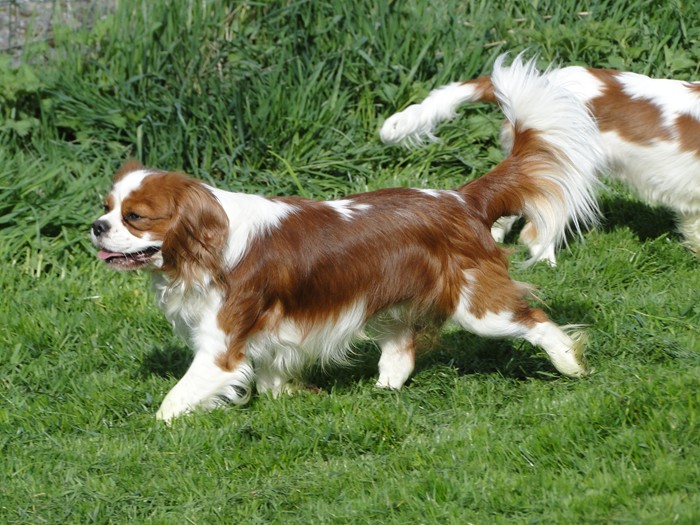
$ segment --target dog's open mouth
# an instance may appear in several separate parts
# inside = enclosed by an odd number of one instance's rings
[[[143,250],[127,253],[114,252],[102,249],[98,252],[97,256],[107,264],[117,269],[129,270],[141,268],[147,265],[154,255],[160,251],[160,247],[152,246]]]

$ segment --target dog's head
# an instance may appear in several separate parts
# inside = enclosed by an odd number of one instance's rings
[[[134,161],[129,161],[117,171],[110,192],[104,202],[104,214],[93,223],[91,235],[94,245],[100,249],[98,255],[108,266],[120,270],[132,270],[143,268],[166,272],[176,279],[190,280],[200,278],[204,271],[210,275],[220,266],[222,250],[227,238],[228,219],[217,199],[205,185],[182,174],[149,169]]]

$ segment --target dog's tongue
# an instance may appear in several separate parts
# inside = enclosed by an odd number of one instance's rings
[[[123,257],[124,255],[125,254],[113,252],[102,249],[97,254],[98,258],[104,260],[108,259],[112,257]]]

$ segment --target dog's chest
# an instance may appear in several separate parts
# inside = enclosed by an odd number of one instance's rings
[[[192,333],[204,323],[216,317],[222,301],[221,294],[214,287],[185,286],[181,284],[174,284],[165,276],[158,274],[153,275],[153,285],[158,305],[172,325],[177,334],[185,340],[191,342]]]

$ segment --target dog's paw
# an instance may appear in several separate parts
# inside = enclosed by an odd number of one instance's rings
[[[175,418],[183,415],[191,411],[192,407],[181,399],[176,399],[170,396],[166,396],[166,397],[156,413],[156,419],[169,423]]]

